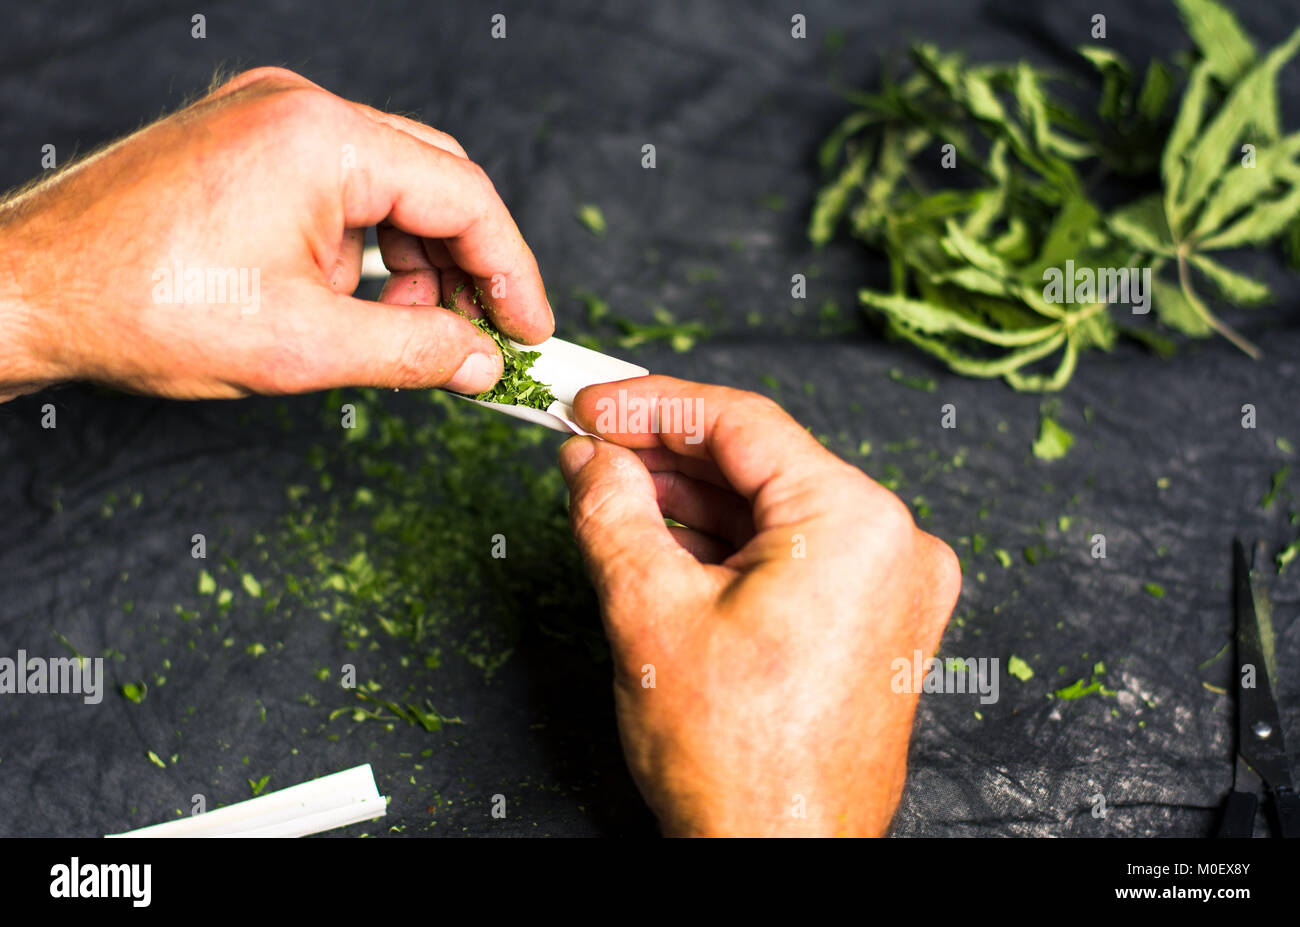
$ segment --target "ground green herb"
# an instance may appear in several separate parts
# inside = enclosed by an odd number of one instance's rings
[[[202,595],[210,595],[214,593],[216,589],[216,584],[214,579],[206,569],[201,569],[198,580],[198,592]]]
[[[1160,326],[1190,338],[1219,333],[1254,358],[1259,350],[1212,312],[1206,293],[1228,304],[1250,306],[1272,299],[1268,286],[1219,262],[1220,252],[1291,241],[1300,255],[1300,134],[1284,134],[1278,107],[1277,73],[1300,48],[1300,29],[1262,55],[1231,13],[1214,0],[1175,0],[1196,48],[1185,79],[1162,61],[1152,60],[1142,80],[1110,45],[1081,46],[1080,55],[1098,74],[1096,116],[1077,113],[1056,90],[1065,76],[1030,64],[975,64],[923,42],[912,48],[912,70],[900,78],[887,73],[878,92],[851,94],[855,107],[825,141],[817,155],[827,179],[813,206],[807,234],[820,247],[846,224],[852,236],[886,255],[892,272],[889,291],[860,290],[860,302],[891,334],[939,358],[958,374],[1003,378],[1016,389],[1048,392],[1066,386],[1083,352],[1110,349],[1124,335],[1166,354],[1171,342],[1149,326],[1136,325],[1122,294],[1100,293],[1097,285],[1122,282],[1113,272],[1150,270],[1151,291],[1143,294]],[[1160,191],[1134,197],[1131,179],[1159,173]],[[1253,167],[1243,165],[1242,144],[1252,145]],[[936,166],[937,151],[950,160]]]
[[[1260,508],[1266,510],[1271,507],[1282,488],[1289,474],[1290,470],[1290,466],[1284,466],[1275,471],[1272,477],[1270,488],[1261,499],[1259,504]]]
[[[1034,672],[1028,663],[1021,658],[1015,655],[1011,655],[1007,663],[1007,669],[1010,674],[1025,683],[1034,677]]]
[[[1036,458],[1046,461],[1056,460],[1065,457],[1074,442],[1074,435],[1058,423],[1049,410],[1040,413],[1039,434],[1032,446],[1032,452]]]
[[[1012,564],[1012,558],[1008,551],[1002,548],[998,548],[993,551],[996,558],[1003,568],[1010,568]]]
[[[154,751],[150,750],[147,754],[148,759],[155,765],[163,769],[167,768],[166,764]]]
[[[1152,582],[1148,582],[1143,585],[1143,590],[1152,597],[1158,599],[1163,598],[1166,594],[1164,587],[1159,584]]]
[[[253,796],[258,796],[263,792],[271,777],[270,775],[266,775],[257,780],[247,779],[250,789]]]
[[[580,223],[594,236],[598,238],[603,238],[607,230],[606,220],[600,208],[593,204],[583,204],[578,207],[575,214]]]
[[[130,701],[136,704],[142,703],[146,698],[148,687],[144,682],[128,682],[121,686],[121,694]]]
[[[899,368],[892,368],[886,373],[890,380],[899,384],[922,392],[933,393],[937,388],[937,382],[932,378],[911,376],[904,374]]]
[[[1296,539],[1276,555],[1276,563],[1279,574],[1281,574],[1289,564],[1295,560],[1300,554],[1300,539]]]
[[[262,597],[262,587],[258,580],[249,573],[244,573],[241,577],[241,584],[243,588],[251,597],[258,598]]]

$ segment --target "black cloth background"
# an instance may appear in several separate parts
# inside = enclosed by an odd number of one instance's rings
[[[985,60],[1024,57],[1073,69],[1066,50],[1085,41],[1095,4],[994,2],[539,4],[276,2],[206,4],[207,39],[190,38],[192,4],[128,1],[110,4],[6,4],[0,15],[0,187],[36,176],[44,143],[82,152],[147,122],[203,90],[215,69],[284,64],[345,97],[412,114],[455,135],[489,172],[535,251],[553,294],[589,287],[629,317],[648,318],[652,303],[714,323],[719,333],[685,355],[654,347],[634,358],[657,372],[762,390],[762,373],[784,384],[774,395],[800,420],[846,449],[868,439],[878,451],[860,463],[878,477],[885,445],[919,438],[918,464],[904,468],[903,497],[923,495],[933,514],[922,523],[954,544],[970,566],[944,655],[1024,657],[1038,674],[1025,684],[1004,675],[997,705],[964,695],[922,698],[907,790],[894,829],[900,835],[1207,834],[1231,779],[1232,698],[1204,687],[1231,685],[1229,659],[1201,668],[1230,639],[1229,540],[1236,531],[1286,543],[1294,496],[1263,513],[1258,502],[1285,458],[1274,439],[1300,443],[1297,288],[1271,255],[1247,255],[1242,265],[1275,285],[1279,305],[1229,317],[1267,350],[1256,364],[1222,341],[1207,341],[1160,362],[1131,345],[1085,359],[1062,401],[1061,419],[1080,439],[1067,458],[1048,465],[1030,456],[1040,401],[996,383],[958,379],[866,327],[833,336],[791,334],[790,274],[812,273],[808,317],[826,297],[850,307],[857,284],[884,279],[880,263],[849,243],[813,255],[803,232],[816,181],[815,146],[847,108],[832,85],[874,86],[881,56],[921,37]],[[245,779],[272,773],[271,790],[368,761],[392,802],[387,819],[339,834],[653,834],[654,827],[620,761],[607,667],[531,637],[489,684],[463,667],[445,666],[439,708],[468,722],[440,734],[323,723],[328,708],[298,701],[313,667],[346,657],[327,624],[293,614],[276,616],[273,633],[287,645],[259,660],[243,653],[260,618],[233,614],[241,646],[184,655],[171,604],[194,601],[189,534],[204,529],[223,550],[242,552],[282,511],[285,484],[301,478],[301,437],[269,426],[278,399],[185,405],[70,386],[0,406],[0,652],[62,655],[55,631],[91,654],[116,646],[127,660],[108,663],[109,685],[177,666],[140,706],[111,691],[97,708],[69,699],[0,696],[0,835],[98,835],[174,818],[200,792],[212,806],[249,797]],[[1170,3],[1142,0],[1108,8],[1110,45],[1139,63],[1188,44]],[[1275,587],[1282,715],[1299,744],[1300,568]],[[1240,18],[1264,44],[1279,41],[1298,21],[1296,3],[1245,4]],[[1102,660],[1114,697],[1046,698]],[[598,243],[572,217],[577,202],[600,203],[611,231]],[[104,496],[124,486],[145,491],[141,507],[102,519]],[[958,540],[979,531],[1015,557],[1010,570]],[[1283,78],[1286,123],[1297,125],[1300,67],[1293,63]],[[934,394],[908,389],[885,376],[893,368],[939,380]],[[287,400],[292,417],[310,429],[318,398]],[[964,449],[964,467],[926,467],[921,451],[934,448],[947,460]],[[790,39],[792,6],[808,15],[809,39]],[[1106,561],[1089,557],[1087,537],[1099,530],[1109,539]],[[498,791],[510,799],[508,818],[494,821],[487,804]],[[848,35],[841,55],[829,57],[824,38],[834,28]],[[1040,542],[1054,555],[1030,567],[1020,551]],[[489,38],[491,13],[507,14],[508,39]],[[958,430],[938,428],[941,404],[959,409]],[[39,428],[42,403],[57,405],[59,428]],[[1242,430],[1239,408],[1257,406],[1259,429]],[[689,271],[705,264],[722,269],[719,280],[700,282]],[[644,143],[657,145],[658,169],[640,168]],[[162,770],[145,759],[147,750],[181,759]],[[759,205],[769,193],[786,198],[781,211]],[[1105,796],[1106,818],[1092,815],[1095,794]],[[1148,581],[1168,590],[1161,600],[1142,591]]]

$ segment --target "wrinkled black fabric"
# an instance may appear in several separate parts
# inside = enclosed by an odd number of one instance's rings
[[[942,654],[1025,659],[1036,671],[1028,683],[1003,675],[996,705],[966,694],[922,698],[907,790],[895,825],[898,835],[1208,834],[1231,779],[1232,698],[1230,660],[1207,663],[1230,638],[1229,541],[1234,532],[1287,542],[1294,495],[1263,512],[1258,503],[1284,456],[1274,439],[1300,444],[1297,287],[1271,254],[1246,255],[1242,264],[1276,286],[1278,305],[1228,316],[1267,351],[1259,363],[1214,340],[1159,362],[1131,345],[1083,360],[1059,413],[1078,441],[1066,459],[1048,464],[1030,456],[1040,401],[996,383],[959,379],[868,329],[822,338],[811,315],[826,297],[850,307],[856,285],[885,280],[882,263],[850,243],[811,253],[802,230],[817,182],[815,146],[847,107],[831,85],[874,86],[881,56],[919,37],[984,58],[1058,61],[1087,38],[1093,5],[941,2],[805,3],[809,40],[791,40],[788,3],[507,4],[508,38],[490,39],[491,7],[468,3],[209,4],[206,40],[190,38],[191,5],[130,0],[107,5],[6,4],[0,36],[0,186],[35,176],[46,142],[65,158],[134,129],[203,90],[215,69],[283,63],[341,95],[419,117],[455,135],[489,171],[537,255],[552,294],[584,287],[606,296],[619,313],[646,320],[656,304],[719,329],[688,355],[653,348],[635,358],[657,372],[757,389],[765,373],[783,383],[776,395],[796,417],[843,449],[873,443],[863,468],[881,478],[890,443],[918,440],[899,492],[933,510],[923,524],[967,558],[966,585]],[[613,722],[608,666],[534,634],[491,681],[450,659],[440,672],[438,709],[468,722],[440,733],[323,723],[328,707],[303,704],[304,679],[349,657],[330,625],[306,614],[230,615],[231,648],[213,631],[196,652],[181,646],[173,603],[193,603],[192,532],[243,558],[284,509],[284,485],[301,480],[319,398],[287,400],[296,431],[274,427],[276,401],[180,404],[69,386],[0,406],[0,653],[65,654],[55,632],[92,654],[116,647],[126,659],[107,663],[111,687],[173,666],[140,706],[111,691],[95,708],[69,699],[0,696],[0,834],[97,835],[173,818],[201,793],[212,806],[249,797],[248,779],[270,774],[270,790],[368,761],[392,802],[387,819],[339,833],[652,834],[655,828],[623,766]],[[1145,0],[1108,9],[1110,44],[1136,62],[1186,44],[1171,4]],[[1299,745],[1300,564],[1275,586],[1282,717]],[[1300,19],[1295,3],[1251,4],[1241,18],[1264,43],[1278,42]],[[790,335],[789,276],[810,274],[807,335]],[[1050,700],[1048,692],[1089,676],[1097,660],[1114,695]],[[572,217],[577,202],[600,203],[610,232],[598,243]],[[1286,122],[1296,126],[1300,65],[1283,74]],[[885,376],[891,368],[938,379],[935,393],[907,389]],[[977,532],[1012,555],[1011,569],[960,541]],[[110,519],[100,514],[106,495],[126,487],[145,494],[138,510],[122,499]],[[833,62],[823,44],[827,29],[844,28],[848,44]],[[245,642],[284,641],[265,658],[249,657]],[[958,429],[938,427],[943,403],[957,407]],[[39,427],[44,402],[58,407],[58,429]],[[641,169],[641,145],[657,145],[658,169]],[[1240,428],[1242,404],[1257,406],[1259,428]],[[1094,532],[1108,538],[1104,562],[1088,554]],[[510,800],[504,821],[487,811],[496,793]],[[1050,554],[1031,567],[1021,551],[1041,543]],[[702,265],[721,268],[717,281],[690,275]],[[782,211],[759,205],[769,193],[785,197]]]

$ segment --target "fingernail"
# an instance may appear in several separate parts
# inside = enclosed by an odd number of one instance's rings
[[[566,482],[571,483],[573,479],[594,454],[595,450],[595,440],[589,437],[581,436],[574,436],[561,445],[559,452],[559,465]]]
[[[476,394],[488,390],[498,377],[498,366],[495,358],[481,353],[470,354],[446,384],[448,389],[465,394]]]

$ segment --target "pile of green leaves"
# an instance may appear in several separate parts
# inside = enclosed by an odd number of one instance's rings
[[[504,363],[502,376],[492,388],[473,397],[481,401],[523,406],[544,410],[557,400],[548,387],[530,376],[529,372],[540,353],[518,348],[507,339],[486,319],[474,319],[473,323],[491,336],[501,351]]]
[[[1096,118],[1079,115],[1063,98],[1064,77],[1029,64],[969,64],[926,43],[913,47],[911,73],[899,82],[886,76],[878,94],[848,94],[857,107],[822,144],[820,162],[829,179],[815,201],[808,234],[817,246],[830,241],[843,223],[855,237],[888,256],[890,291],[860,290],[860,302],[882,318],[888,332],[934,355],[959,374],[1003,378],[1017,390],[1058,391],[1070,380],[1082,351],[1111,348],[1123,333],[1164,354],[1175,345],[1151,325],[1122,324],[1110,303],[1068,304],[1045,299],[1044,272],[1073,260],[1077,268],[1151,268],[1150,304],[1163,327],[1194,338],[1217,332],[1254,357],[1258,349],[1213,314],[1199,287],[1234,305],[1256,305],[1272,298],[1267,285],[1227,268],[1210,254],[1283,240],[1300,256],[1300,133],[1281,134],[1276,76],[1300,46],[1300,30],[1263,56],[1230,12],[1212,0],[1175,0],[1197,49],[1180,69],[1152,60],[1139,84],[1127,61],[1106,46],[1082,46],[1080,53],[1100,74]],[[1158,176],[1162,190],[1134,198],[1128,190]],[[956,170],[939,169],[945,145],[956,155]],[[938,175],[943,185],[933,190],[926,178]],[[1253,146],[1254,166],[1247,166],[1246,145]]]

